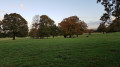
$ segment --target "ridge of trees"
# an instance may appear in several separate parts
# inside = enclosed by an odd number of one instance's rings
[[[75,35],[76,35],[77,38],[79,36],[77,35],[81,35],[85,32],[87,32],[87,24],[83,21],[80,20],[77,16],[73,16],[63,19],[58,25],[57,27],[55,23],[51,18],[46,15],[38,16],[40,15],[35,15],[33,18],[32,27],[29,32],[29,36],[33,38],[37,38],[38,40],[38,38],[42,39],[46,37],[48,38],[48,37],[52,36],[54,38],[55,36],[59,36],[63,35],[66,39],[67,37],[71,38],[76,36],[72,36]],[[6,14],[5,13],[4,18],[1,22],[0,20],[0,37],[13,37],[13,40],[15,40],[15,37],[24,37],[28,36],[28,25],[26,20],[19,14],[15,13],[10,13],[12,14]]]

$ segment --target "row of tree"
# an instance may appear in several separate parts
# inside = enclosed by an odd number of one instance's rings
[[[48,37],[47,38],[51,36],[54,38],[54,36],[56,36],[63,35],[66,39],[67,37],[71,38],[76,36],[72,36],[75,35],[77,36],[75,37],[77,37],[85,32],[87,32],[87,24],[83,21],[80,20],[77,16],[73,16],[63,19],[58,25],[57,27],[55,23],[51,18],[50,18],[46,15],[38,16],[40,15],[35,15],[33,18],[32,28],[31,28],[29,32],[28,28],[28,24],[26,20],[19,14],[13,13],[9,14],[4,15],[4,18],[1,22],[0,20],[0,36],[1,38],[8,37],[13,37],[13,40],[15,40],[15,37],[24,37],[28,36],[28,33],[30,37],[35,38],[39,38],[43,39],[44,37]]]
[[[64,19],[63,20],[62,22],[57,25],[59,26],[57,26],[53,23],[56,23],[50,18],[46,15],[42,15],[42,16],[37,15],[33,18],[33,22],[32,27],[30,31],[30,36],[34,38],[41,38],[41,39],[45,37],[53,36],[54,39],[54,36],[63,35],[64,35],[65,39],[67,37],[71,38],[74,36],[72,35],[77,35],[77,36],[84,33],[84,31],[85,33],[87,29],[87,25],[84,21],[78,20],[80,19],[76,16],[72,16]]]
[[[114,19],[116,20],[111,21],[113,22],[108,25],[109,24],[105,24],[105,22],[101,22],[98,28],[97,27],[97,32],[103,32],[104,35],[104,33],[115,32],[120,32],[120,20]]]
[[[34,16],[33,21],[32,28],[30,29],[30,33],[28,30],[28,25],[26,20],[20,15],[15,13],[10,13],[12,14],[8,14],[4,15],[4,19],[1,21],[0,22],[0,37],[13,37],[13,39],[14,41],[16,36],[19,37],[24,37],[28,36],[28,31],[30,37],[35,38],[41,38],[53,36],[54,39],[54,36],[63,35],[65,38],[70,37],[68,38],[76,37],[73,35],[77,35],[76,36],[77,37],[85,32],[89,32],[90,33],[94,30],[88,30],[87,28],[87,24],[83,21],[82,21],[76,16],[72,16],[64,19],[57,25],[59,26],[56,26],[54,21],[46,15],[39,16],[39,15]],[[118,0],[98,0],[98,2],[100,2],[105,8],[106,13],[104,13],[102,17],[100,19],[102,22],[99,26],[97,30],[99,32],[119,32],[120,30],[120,1]],[[115,19],[113,20],[110,19],[113,17],[115,17]]]

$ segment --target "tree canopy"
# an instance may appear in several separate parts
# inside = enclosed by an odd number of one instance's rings
[[[41,39],[45,37],[53,36],[53,37],[58,34],[56,34],[57,32],[57,26],[53,23],[55,23],[53,20],[46,15],[38,16],[38,15],[34,17],[33,20],[32,28],[30,32],[30,35],[33,37],[39,38],[40,36]]]
[[[82,22],[80,22],[79,18],[76,16],[72,16],[64,19],[63,20],[60,24],[59,22],[59,24],[61,28],[62,32],[62,34],[63,32],[65,39],[68,34],[70,38],[74,35],[76,35],[81,34],[81,30],[82,31],[87,28],[87,27],[86,23]]]
[[[27,22],[21,15],[14,13],[10,13],[12,14],[8,14],[4,15],[4,19],[2,20],[1,27],[5,34],[6,33],[11,33],[11,35],[13,38],[13,40],[15,40],[15,36],[22,37],[23,37],[27,36],[28,32],[28,29]]]
[[[100,3],[104,6],[106,13],[104,13],[100,20],[101,20],[105,23],[109,23],[108,28],[107,30],[113,32],[118,32],[120,28],[120,21],[119,23],[120,17],[120,0],[97,0],[98,3]],[[117,18],[114,20],[110,19],[113,17]]]

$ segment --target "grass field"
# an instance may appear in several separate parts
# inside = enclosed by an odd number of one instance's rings
[[[93,34],[87,38],[86,35],[82,35],[77,38],[66,38],[60,37],[45,39],[40,39],[22,38],[16,38],[15,42],[11,39],[10,38],[0,39],[0,67],[120,67],[120,33],[103,34],[97,33],[99,34]]]

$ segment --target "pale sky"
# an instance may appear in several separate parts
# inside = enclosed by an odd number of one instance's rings
[[[101,4],[97,4],[96,1],[98,0],[0,0],[0,21],[4,16],[4,14],[9,13],[7,14],[12,13],[17,13],[24,17],[27,21],[28,21],[29,27],[32,22],[32,19],[34,16],[39,14],[40,15],[48,15],[50,18],[54,20],[56,24],[60,23],[63,19],[71,16],[79,16],[77,17],[81,18],[79,19],[84,21],[88,24],[89,28],[97,28],[97,27],[100,22],[99,18],[101,17],[104,12],[104,8]]]

